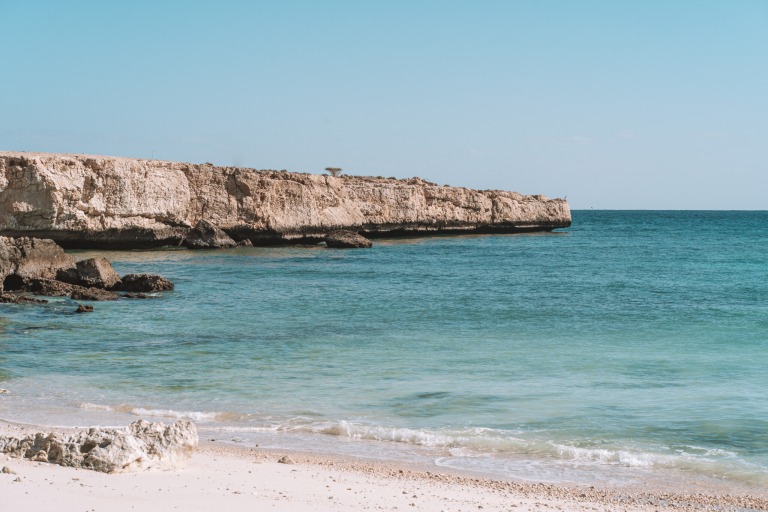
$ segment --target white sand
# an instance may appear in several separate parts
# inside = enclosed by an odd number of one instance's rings
[[[320,455],[291,453],[294,464],[277,463],[278,459],[285,454],[207,443],[199,448],[184,469],[178,471],[107,474],[0,456],[0,467],[8,467],[16,474],[0,473],[0,512],[69,511],[217,511],[340,511],[379,510],[460,511],[492,510],[531,511],[577,511],[612,510],[633,511],[680,510],[768,510],[768,499],[751,496],[714,496],[648,493],[623,489],[606,490],[496,481],[452,474],[439,474],[414,467]],[[14,425],[0,423],[0,435],[19,434],[24,429]]]

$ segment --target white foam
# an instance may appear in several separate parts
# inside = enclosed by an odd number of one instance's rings
[[[131,408],[130,413],[137,416],[162,417],[178,419],[185,419],[195,421],[215,421],[218,415],[214,412],[186,411],[178,411],[167,409],[155,409]]]
[[[87,410],[91,410],[104,411],[111,412],[115,410],[112,406],[90,403],[86,402],[82,402],[78,404],[80,409]]]
[[[644,452],[633,452],[625,450],[618,450],[599,448],[583,448],[554,443],[551,444],[560,458],[570,459],[576,461],[587,461],[611,464],[619,464],[630,467],[650,468],[659,465],[667,466],[673,463],[676,457],[661,454]]]
[[[178,419],[184,419],[203,422],[210,421],[215,421],[219,418],[220,414],[216,412],[186,411],[179,411],[168,409],[151,409],[121,404],[117,406],[108,405],[85,402],[79,404],[80,409],[91,411],[98,411],[127,413],[135,416],[150,417],[158,417]]]

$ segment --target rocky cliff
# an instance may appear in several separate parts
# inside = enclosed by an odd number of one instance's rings
[[[392,179],[343,175],[338,177],[307,174],[103,156],[0,152],[0,235],[50,238],[66,247],[101,247],[124,248],[148,247],[180,243],[195,224],[205,218],[238,241],[247,239],[256,244],[317,243],[328,232],[339,229],[354,230],[370,237],[413,233],[546,231],[571,225],[570,208],[565,200],[493,190],[483,191],[437,185],[418,178]]]

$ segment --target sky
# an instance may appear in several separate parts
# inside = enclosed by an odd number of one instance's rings
[[[0,150],[84,153],[321,173],[325,167],[340,167],[349,174],[405,178],[417,176],[442,184],[566,197],[573,209],[768,209],[768,0],[447,0],[115,1],[68,1],[0,0]]]

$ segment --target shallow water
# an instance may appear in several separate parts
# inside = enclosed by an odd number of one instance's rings
[[[0,418],[51,425],[123,424],[137,418],[192,418],[211,436],[249,444],[302,447],[384,458],[429,459],[446,466],[511,477],[553,481],[630,481],[671,470],[683,478],[714,477],[726,482],[768,487],[768,212],[632,212],[576,211],[572,228],[549,234],[448,237],[378,241],[371,250],[335,251],[317,247],[249,248],[212,252],[164,251],[105,253],[119,272],[158,272],[176,282],[176,290],[151,299],[96,303],[93,314],[74,315],[75,303],[63,298],[44,306],[2,305],[0,311],[0,385],[13,393],[0,396]]]

